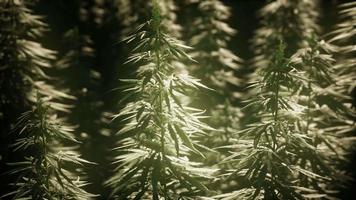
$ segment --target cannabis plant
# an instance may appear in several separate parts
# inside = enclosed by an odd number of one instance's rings
[[[252,42],[252,46],[256,56],[253,61],[255,67],[260,66],[266,66],[266,62],[273,56],[275,47],[281,39],[285,42],[288,48],[286,51],[287,56],[291,56],[299,47],[303,47],[306,43],[305,38],[309,37],[313,32],[318,32],[320,28],[317,23],[318,15],[318,0],[274,0],[265,6],[258,12],[261,19],[261,27],[256,30]]]
[[[4,50],[1,54],[1,62],[5,67],[0,76],[8,76],[13,78],[7,78],[1,79],[1,85],[2,91],[12,91],[9,95],[4,96],[5,105],[2,104],[2,110],[9,102],[11,107],[17,106],[32,107],[31,105],[36,102],[35,94],[45,96],[46,105],[50,105],[52,109],[59,111],[69,112],[70,106],[63,103],[63,99],[76,99],[72,96],[67,94],[65,90],[59,91],[55,86],[56,79],[47,75],[49,68],[52,68],[51,62],[55,57],[55,52],[45,48],[39,43],[35,41],[38,37],[42,37],[44,32],[47,28],[46,24],[41,21],[42,17],[33,14],[29,8],[32,4],[26,1],[19,1],[5,0],[0,3],[2,11],[1,18],[4,29],[1,29],[1,45]],[[79,163],[80,160],[74,152],[62,153],[60,145],[63,142],[59,139],[71,139],[67,130],[69,126],[55,127],[56,115],[52,112],[47,112],[47,106],[43,106],[41,101],[37,100],[36,108],[24,114],[16,125],[17,132],[21,133],[19,138],[15,144],[15,150],[13,154],[27,156],[23,162],[13,163],[13,165],[20,166],[9,173],[19,177],[14,184],[18,188],[8,195],[15,199],[24,198],[44,199],[49,198],[63,199],[64,198],[87,199],[88,195],[81,189],[73,187],[73,176],[63,168],[68,168],[68,166],[63,166],[67,161]],[[11,102],[9,101],[18,97],[20,98],[22,102],[17,101]],[[77,186],[83,185],[81,181],[76,181]],[[23,150],[29,150],[29,155]],[[64,119],[57,118],[58,122]],[[5,113],[9,115],[14,113]]]
[[[236,31],[225,22],[231,14],[229,8],[219,1],[215,0],[210,0],[206,1],[200,1],[197,6],[198,7],[199,15],[192,23],[192,37],[189,43],[196,48],[192,54],[202,66],[195,66],[193,73],[203,80],[206,85],[216,90],[217,94],[223,97],[231,98],[232,95],[228,92],[229,86],[239,84],[239,79],[233,74],[239,67],[240,62],[241,64],[241,59],[228,49],[228,43],[236,32]],[[220,103],[222,101],[216,101]],[[214,105],[217,102],[213,102]]]
[[[329,93],[337,94],[337,97],[334,102],[331,102],[329,107],[337,112],[327,112],[333,114],[333,116],[328,118],[329,122],[333,122],[333,126],[329,127],[328,130],[333,132],[338,135],[348,136],[349,138],[348,142],[352,142],[350,136],[354,136],[355,128],[356,111],[355,110],[355,80],[356,76],[354,51],[355,53],[354,41],[356,34],[354,26],[355,22],[355,10],[356,6],[355,2],[341,4],[339,7],[339,13],[340,21],[336,26],[335,30],[328,34],[329,39],[328,43],[336,45],[334,54],[336,59],[336,63],[333,67],[334,71],[332,75],[335,81],[328,89]],[[344,142],[342,145],[349,150],[351,145]],[[350,153],[346,158],[353,158],[349,151],[345,151]],[[343,172],[348,175],[353,173],[347,172]],[[348,163],[350,167],[352,164]],[[342,113],[342,118],[340,115]]]
[[[354,54],[355,50],[354,43],[356,32],[354,26],[356,22],[355,14],[356,2],[351,2],[339,5],[340,12],[339,10],[340,21],[337,25],[334,31],[329,34],[330,38],[328,42],[338,46],[336,55],[337,63],[334,67],[336,73],[338,77],[337,82],[335,85],[335,90],[345,95],[350,96],[354,96],[355,86],[356,71],[355,70],[355,61]],[[343,101],[350,103],[350,100]]]
[[[150,16],[150,11],[153,5],[151,1],[145,1],[139,0],[135,1],[123,0],[116,0],[118,7],[118,15],[120,23],[123,25],[123,29],[121,32],[121,38],[125,38],[137,29],[134,28],[139,26],[147,20]],[[176,13],[178,9],[174,0],[167,0],[165,1],[157,1],[160,10],[161,20],[161,29],[173,36],[181,39],[182,33],[182,28],[177,22],[177,17]],[[187,70],[187,67],[185,63],[186,59],[174,60],[168,61],[176,66],[177,70],[184,74]],[[128,44],[128,49],[136,48],[133,46],[129,46],[132,44]],[[125,49],[125,53],[130,51]]]
[[[288,57],[292,56],[298,49],[306,46],[307,42],[306,38],[310,37],[314,33],[318,33],[320,28],[317,22],[319,14],[318,10],[319,0],[305,0],[301,1],[295,0],[273,0],[262,8],[258,13],[260,20],[260,27],[256,30],[252,40],[251,46],[253,47],[254,56],[251,62],[250,66],[256,73],[249,74],[246,79],[249,84],[258,80],[259,78],[258,74],[263,67],[267,66],[271,59],[274,55],[275,47],[278,46],[280,40],[284,41],[285,45],[287,46],[285,54]],[[248,124],[255,121],[255,118],[243,118],[244,124]],[[250,98],[255,94],[253,92],[249,92],[245,95],[244,100],[248,100]],[[245,109],[245,116],[248,116],[247,113],[254,112],[251,107]]]
[[[222,162],[235,163],[235,168],[232,172],[227,172],[228,179],[234,178],[244,184],[242,188],[236,192],[231,193],[218,196],[219,198],[226,199],[237,194],[245,194],[246,198],[285,199],[328,198],[333,195],[333,191],[328,187],[333,179],[336,171],[328,165],[333,157],[330,152],[334,148],[328,145],[329,139],[334,141],[334,136],[326,134],[323,136],[325,140],[321,140],[312,133],[311,123],[316,123],[316,121],[310,122],[311,108],[306,108],[297,101],[292,96],[306,80],[301,75],[296,64],[289,59],[285,57],[283,44],[279,46],[268,65],[264,67],[259,80],[252,85],[255,90],[256,98],[251,99],[249,106],[255,107],[256,114],[260,120],[255,123],[251,124],[245,129],[239,132],[240,137],[235,144],[228,147],[234,149],[234,153]],[[312,67],[318,67],[317,70],[321,70],[319,65],[316,64]],[[300,124],[306,125],[301,129]],[[248,194],[251,189],[255,191]],[[306,114],[307,120],[304,119]],[[315,56],[315,60],[319,59]]]
[[[123,122],[128,122],[118,133],[119,141],[116,149],[119,153],[114,162],[117,166],[116,173],[106,182],[112,189],[112,197],[118,199],[139,199],[144,198],[157,200],[161,198],[170,199],[193,199],[208,193],[208,188],[202,184],[201,180],[212,179],[211,175],[214,170],[203,168],[199,163],[190,161],[190,155],[202,156],[200,150],[205,147],[198,144],[194,138],[205,133],[210,127],[200,121],[202,111],[189,107],[182,103],[179,97],[188,95],[189,90],[204,87],[198,80],[186,74],[175,73],[175,66],[171,64],[171,60],[192,59],[189,55],[184,52],[188,47],[166,33],[162,28],[160,10],[157,2],[153,1],[152,19],[137,27],[137,32],[126,39],[127,42],[137,41],[137,45],[127,62],[140,65],[137,72],[137,78],[122,80],[126,85],[124,90],[131,101],[120,112],[116,117],[121,117]]]
[[[52,97],[52,108],[63,111],[68,111],[69,106],[54,100],[65,99],[74,99],[74,97],[55,89],[52,85],[48,84],[48,79],[52,79],[46,73],[46,68],[51,68],[50,60],[55,59],[55,52],[51,50],[44,48],[40,43],[36,42],[36,38],[41,37],[46,29],[46,24],[41,21],[42,17],[33,14],[28,7],[29,2],[21,0],[16,1],[12,0],[4,0],[0,2],[1,14],[1,31],[0,35],[1,47],[1,66],[2,64],[0,90],[6,92],[6,95],[2,95],[1,106],[2,109],[7,106],[22,105],[28,105],[35,101],[35,95],[37,90],[41,95]]]
[[[207,120],[210,125],[219,130],[209,133],[209,137],[204,136],[201,140],[209,147],[215,147],[225,145],[233,135],[232,133],[237,131],[239,127],[239,119],[242,115],[240,110],[233,105],[234,101],[239,93],[230,91],[241,84],[240,79],[235,76],[235,72],[239,69],[242,60],[228,49],[228,44],[232,37],[237,31],[229,26],[226,21],[231,15],[229,7],[217,0],[206,0],[204,1],[191,1],[190,3],[194,10],[197,14],[194,20],[188,25],[192,27],[190,33],[191,38],[189,43],[193,46],[192,55],[199,63],[196,64],[189,68],[197,77],[201,79],[203,83],[214,90],[207,91],[203,91],[194,99],[192,99],[192,104],[199,104],[208,109],[207,113],[212,116]],[[208,159],[205,161],[216,164],[217,152],[211,152],[211,156],[216,159],[212,160]]]
[[[9,173],[18,176],[17,180],[12,184],[15,189],[11,192],[2,197],[10,196],[14,199],[88,199],[94,196],[81,189],[86,183],[78,176],[71,172],[74,166],[82,166],[91,163],[80,158],[79,154],[71,147],[62,147],[62,143],[74,142],[79,143],[74,138],[71,127],[67,125],[60,125],[63,123],[52,114],[48,103],[42,99],[38,99],[35,106],[32,110],[25,112],[18,120],[13,131],[14,133],[18,134],[19,138],[13,145],[14,151],[22,151],[26,155],[22,161],[8,164],[14,167]]]
[[[297,94],[300,104],[305,105],[305,113],[304,118],[298,121],[300,128],[305,134],[313,139],[313,145],[322,151],[324,161],[329,167],[329,172],[333,179],[333,183],[329,187],[336,189],[341,189],[336,187],[344,184],[349,178],[341,168],[348,163],[350,148],[355,139],[351,133],[354,126],[351,118],[354,114],[350,104],[345,104],[344,101],[351,98],[335,90],[336,80],[340,78],[334,75],[336,74],[334,66],[335,61],[331,54],[337,48],[321,40],[320,42],[313,37],[309,39],[309,47],[301,49],[293,56],[292,60],[300,71],[304,71],[306,80],[304,80]]]
[[[121,38],[125,38],[135,31],[138,26],[147,21],[148,18],[150,18],[150,11],[153,5],[151,1],[145,1],[139,0],[135,1],[123,0],[116,0],[118,8],[118,17],[120,22],[123,27],[121,34]],[[177,18],[176,13],[178,8],[173,0],[167,0],[165,1],[157,1],[160,10],[161,20],[161,29],[173,36],[181,39],[182,33],[182,28],[177,22]],[[177,72],[186,73],[187,67],[185,64],[186,59],[182,58],[180,61],[174,60],[168,61],[176,66]],[[132,49],[136,46],[129,46],[132,44],[128,43],[127,48],[124,49],[124,53],[129,52],[130,51],[126,49]],[[125,57],[129,56],[128,53]]]
[[[145,22],[150,16],[150,11],[153,5],[152,5],[151,1],[146,1],[138,0],[134,1],[124,0],[115,0],[118,8],[118,16],[120,21],[124,27],[123,34],[126,37],[129,33],[134,31],[131,27],[136,27]],[[161,25],[167,31],[171,34],[179,38],[182,27],[177,23],[177,19],[176,12],[178,8],[173,0],[166,0],[164,1],[157,1],[158,5],[161,11]]]

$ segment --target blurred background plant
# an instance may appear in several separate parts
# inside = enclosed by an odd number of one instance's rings
[[[124,190],[127,198],[138,197],[156,199],[160,197],[176,199],[180,196],[184,199],[210,198],[219,199],[241,199],[254,197],[269,199],[322,199],[331,198],[354,199],[354,155],[351,150],[355,135],[355,16],[356,4],[351,0],[178,0],[157,0],[161,36],[155,36],[149,24],[143,29],[145,34],[130,38],[140,25],[151,19],[153,2],[138,0],[87,0],[59,1],[0,0],[0,123],[1,129],[0,162],[1,172],[16,170],[10,163],[21,161],[31,153],[33,158],[44,158],[43,154],[16,150],[9,147],[19,139],[31,138],[29,134],[18,135],[21,124],[31,132],[28,126],[16,121],[25,111],[29,124],[45,118],[54,130],[74,129],[70,136],[81,142],[68,149],[74,143],[55,137],[45,137],[52,156],[60,156],[57,146],[81,154],[83,159],[98,163],[77,167],[67,163],[60,166],[71,172],[70,178],[79,177],[80,192],[83,198],[107,199]],[[158,131],[156,135],[120,138],[123,131],[116,135],[117,130],[127,130],[127,117],[141,127],[148,116],[161,116],[160,120],[150,118],[145,130]],[[17,190],[8,183],[16,182],[16,175],[3,174],[1,178],[2,195]],[[122,185],[125,172],[129,168],[138,173],[130,179],[130,188]],[[157,87],[172,89],[173,93],[163,92],[161,101],[154,100]],[[127,96],[126,85],[136,89],[141,83],[140,92],[146,94]],[[143,153],[148,156],[140,165],[129,159]],[[150,71],[153,65],[161,66],[156,78]],[[132,50],[146,56],[136,61],[138,54],[131,55]],[[147,41],[167,40],[166,46],[160,42],[151,44]],[[59,191],[57,186],[40,191]],[[53,181],[58,180],[54,174],[45,178]],[[119,79],[135,79],[136,82],[117,81]],[[74,195],[68,190],[62,190],[67,195]],[[144,102],[145,106],[129,106]],[[115,156],[118,163],[110,164]],[[82,185],[81,180],[87,181],[89,185]],[[158,55],[160,62],[151,55]],[[178,115],[172,108],[180,110]],[[168,133],[160,137],[159,132]]]

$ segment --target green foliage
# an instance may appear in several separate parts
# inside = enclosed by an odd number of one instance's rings
[[[229,85],[239,85],[239,80],[234,73],[239,67],[242,60],[227,48],[228,43],[236,32],[236,31],[225,22],[231,15],[229,8],[219,1],[215,0],[208,0],[206,1],[199,1],[197,7],[200,15],[189,25],[193,27],[191,32],[192,36],[190,42],[195,48],[192,53],[194,57],[199,63],[192,71],[210,87],[217,91],[218,94],[224,97],[230,97],[231,95],[229,91]]]
[[[36,15],[28,8],[33,5],[26,1],[15,1],[5,0],[0,3],[1,8],[3,12],[1,18],[4,29],[1,29],[1,42],[4,49],[1,54],[1,62],[5,68],[1,72],[1,76],[7,76],[18,77],[13,79],[7,78],[1,83],[2,91],[9,91],[11,94],[3,96],[5,105],[1,104],[2,110],[9,102],[11,106],[19,106],[32,107],[32,103],[36,103],[34,110],[26,112],[15,125],[15,131],[20,132],[15,143],[14,155],[25,155],[24,161],[12,163],[14,169],[8,173],[19,178],[13,184],[17,189],[7,195],[17,199],[23,198],[44,199],[87,199],[93,195],[85,192],[82,188],[86,183],[78,179],[78,177],[71,173],[72,164],[80,164],[87,161],[80,158],[78,154],[71,148],[62,147],[61,143],[67,141],[75,141],[71,133],[73,127],[56,125],[64,120],[57,118],[52,111],[48,112],[48,106],[57,111],[65,112],[69,112],[70,105],[64,104],[63,100],[72,100],[76,97],[67,94],[65,90],[58,90],[54,83],[58,81],[57,79],[47,75],[47,73],[52,66],[52,61],[56,59],[54,51],[44,48],[40,43],[35,41],[40,37],[42,37],[48,26],[42,21],[42,17]],[[36,94],[44,96],[43,100],[36,100]],[[22,103],[17,101],[11,102],[18,97],[22,98]],[[7,118],[13,113],[5,113]]]
[[[340,139],[341,135],[336,135],[323,129],[322,125],[326,123],[324,116],[311,103],[317,101],[313,98],[317,96],[317,88],[323,87],[323,82],[330,82],[328,71],[330,66],[330,57],[316,52],[321,46],[311,39],[309,48],[302,50],[291,60],[284,56],[284,45],[279,45],[268,66],[264,67],[260,74],[260,80],[253,84],[256,98],[251,100],[248,106],[254,107],[260,120],[254,124],[249,124],[247,128],[239,132],[240,137],[234,145],[226,147],[234,149],[234,153],[223,161],[223,163],[235,163],[235,171],[226,173],[229,179],[234,178],[247,181],[246,185],[247,189],[252,186],[255,190],[254,197],[259,197],[267,199],[295,199],[316,198],[333,196],[334,188],[330,187],[331,181],[336,179],[335,163],[344,153],[345,145],[350,143],[350,138]],[[301,69],[309,73],[310,77],[302,76]],[[299,104],[303,99],[307,99],[305,104]]]
[[[211,128],[200,121],[202,111],[187,106],[181,101],[181,97],[187,95],[188,90],[194,90],[201,87],[207,88],[196,79],[186,74],[176,73],[172,60],[193,59],[183,50],[191,48],[165,33],[160,24],[160,11],[157,5],[153,9],[152,20],[140,25],[136,33],[126,38],[127,42],[136,41],[137,46],[133,49],[133,54],[129,57],[127,63],[139,64],[137,79],[125,79],[126,85],[123,91],[127,93],[127,98],[133,98],[132,102],[127,104],[116,117],[123,117],[122,121],[127,123],[118,133],[119,140],[117,149],[119,153],[114,162],[119,164],[114,175],[106,183],[113,188],[112,195],[117,199],[130,198],[147,198],[158,199],[162,196],[166,199],[191,199],[209,192],[207,188],[201,183],[202,179],[212,179],[212,174],[215,170],[203,168],[200,163],[189,161],[190,154],[203,156],[199,150],[203,148],[194,138],[205,133],[205,130],[211,130]]]
[[[337,62],[334,67],[338,77],[336,80],[337,82],[334,87],[335,90],[345,95],[349,96],[353,91],[355,87],[355,79],[356,75],[355,64],[355,55],[354,57],[355,49],[354,44],[356,33],[354,26],[356,22],[355,16],[356,12],[356,2],[351,2],[339,5],[339,13],[340,21],[337,25],[334,31],[329,34],[330,38],[328,42],[338,46],[336,54]],[[348,101],[347,99],[343,102],[350,102],[350,98]]]
[[[14,131],[19,135],[19,139],[13,144],[14,151],[22,151],[26,152],[23,161],[8,164],[15,167],[8,173],[18,175],[18,180],[12,185],[17,188],[12,192],[4,196],[10,196],[15,199],[89,199],[94,196],[81,189],[87,182],[80,180],[79,176],[71,172],[69,166],[82,166],[85,164],[90,164],[90,162],[80,158],[79,154],[72,148],[62,147],[61,143],[66,142],[73,142],[78,143],[72,134],[73,128],[64,124],[60,120],[49,114],[50,110],[48,102],[44,102],[39,98],[34,109],[26,112],[21,116],[16,124]]]
[[[323,155],[324,161],[332,170],[331,176],[334,180],[332,187],[335,187],[335,181],[345,182],[348,178],[346,174],[339,169],[339,164],[348,162],[348,152],[355,138],[348,132],[353,129],[353,123],[349,116],[354,115],[349,103],[345,105],[344,100],[350,98],[340,93],[334,88],[338,77],[334,75],[337,74],[333,66],[335,62],[331,54],[336,48],[322,40],[320,42],[313,37],[309,41],[309,46],[298,51],[292,58],[298,69],[305,72],[304,76],[306,79],[296,94],[299,99],[299,103],[305,107],[305,113],[303,120],[299,120],[299,129],[304,131],[306,135],[313,137],[314,146],[320,149]],[[346,132],[335,131],[342,129]],[[337,185],[343,185],[339,183]]]
[[[307,44],[305,38],[309,37],[312,33],[320,31],[319,25],[317,24],[318,12],[317,11],[319,0],[305,0],[301,1],[295,0],[274,0],[265,6],[258,12],[261,19],[261,26],[255,32],[254,38],[252,40],[252,46],[256,56],[253,61],[255,67],[260,66],[266,66],[269,59],[273,56],[275,47],[279,40],[283,40],[286,44],[288,48],[286,51],[287,56],[291,56],[298,47],[302,47]]]
[[[347,168],[350,164],[351,151],[356,139],[354,134],[356,113],[353,95],[355,91],[355,2],[339,4],[339,20],[333,31],[320,38],[326,24],[318,22],[321,9],[326,10],[319,0],[269,0],[259,12],[260,27],[256,29],[251,42],[251,52],[245,49],[237,49],[238,54],[255,56],[249,61],[245,62],[237,56],[232,41],[238,41],[242,47],[252,25],[240,28],[241,34],[228,25],[250,23],[250,19],[229,20],[234,14],[227,5],[235,5],[236,1],[208,0],[133,0],[46,1],[0,0],[0,109],[1,143],[12,144],[8,151],[7,145],[0,146],[0,167],[11,168],[0,184],[10,184],[11,191],[1,185],[7,192],[0,199],[86,199],[97,198],[92,193],[100,193],[101,199],[200,199],[204,200],[269,199],[336,199],[353,175]],[[244,8],[260,4],[242,1],[241,15],[251,16]],[[35,13],[47,13],[50,27]],[[33,108],[21,115],[15,124],[15,118],[28,108]],[[123,62],[130,67],[112,67]],[[73,132],[78,132],[81,142],[76,140]],[[86,159],[96,161],[98,165],[91,165]],[[44,48],[43,43],[60,52]],[[106,112],[119,109],[117,115]],[[14,130],[7,136],[11,126]],[[123,42],[114,44],[120,38]],[[109,170],[110,160],[113,171]],[[111,114],[114,119],[109,123]]]
[[[152,5],[152,1],[140,0],[133,1],[127,0],[115,0],[118,7],[118,16],[123,26],[124,26],[123,35],[126,36],[133,31],[132,27],[137,27],[151,17],[150,12],[154,7]],[[167,0],[163,1],[159,0],[155,2],[159,8],[160,12],[160,20],[161,28],[165,29],[166,32],[174,35],[178,37],[182,34],[180,34],[182,28],[177,22],[177,18],[176,13],[177,7],[174,0]]]
[[[201,91],[197,97],[191,101],[193,105],[197,104],[206,109],[208,114],[212,116],[205,120],[210,125],[216,129],[212,131],[206,136],[199,138],[202,143],[211,148],[227,145],[234,136],[234,133],[238,131],[240,127],[240,123],[239,119],[242,117],[242,113],[238,107],[234,106],[234,103],[241,94],[237,92],[231,92],[236,90],[236,87],[240,85],[241,81],[235,74],[240,67],[242,60],[228,49],[228,44],[237,31],[230,27],[226,22],[231,15],[229,8],[221,2],[216,0],[206,0],[204,1],[189,1],[190,5],[197,14],[194,21],[187,25],[191,27],[190,35],[190,44],[195,47],[191,53],[198,62],[189,69],[206,85],[214,90],[206,91]],[[215,151],[209,151],[203,152],[208,156],[204,161],[206,165],[215,164],[222,160],[227,153],[224,149],[219,149]],[[216,190],[219,190],[220,186],[215,186]]]
[[[290,57],[300,48],[307,46],[308,42],[307,39],[313,34],[320,32],[320,28],[317,22],[319,14],[318,10],[319,0],[307,0],[299,1],[293,0],[289,1],[283,0],[274,0],[265,5],[261,10],[260,8],[258,15],[260,19],[260,27],[256,29],[253,37],[251,43],[253,50],[254,56],[251,61],[251,66],[256,72],[248,75],[248,81],[253,87],[253,82],[258,82],[260,71],[263,71],[263,67],[268,66],[280,41],[283,41],[286,47],[285,51],[286,57]],[[251,91],[246,94],[242,99],[249,102],[255,93]],[[242,118],[245,125],[258,120],[253,117]],[[246,113],[255,112],[252,107],[244,109],[245,116],[251,116]]]
[[[58,102],[59,99],[75,99],[75,97],[69,95],[64,92],[56,90],[53,86],[44,81],[53,79],[46,74],[45,69],[51,67],[50,60],[55,59],[55,52],[45,48],[39,43],[34,40],[42,36],[47,27],[46,24],[41,21],[42,17],[33,14],[28,7],[28,2],[20,0],[16,1],[10,0],[4,0],[0,2],[1,16],[1,26],[0,39],[2,67],[1,70],[1,79],[0,90],[6,92],[6,95],[2,95],[1,106],[7,106],[13,102],[18,105],[28,105],[35,100],[35,91],[37,91],[42,95],[47,96],[52,99],[52,107],[58,110],[68,112],[69,106]],[[10,79],[6,77],[14,77]],[[21,103],[21,101],[26,101]]]

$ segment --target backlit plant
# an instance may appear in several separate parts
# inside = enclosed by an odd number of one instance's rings
[[[80,143],[74,137],[72,133],[73,129],[69,125],[64,125],[62,121],[52,114],[48,103],[41,99],[37,99],[35,107],[31,110],[24,113],[17,122],[13,131],[20,136],[13,145],[14,151],[22,151],[25,157],[22,161],[11,163],[8,164],[15,167],[8,173],[18,177],[16,181],[12,184],[15,189],[2,197],[9,196],[13,199],[88,199],[94,196],[88,193],[81,188],[87,183],[80,179],[80,175],[75,175],[81,171],[74,172],[70,170],[75,166],[79,170],[78,166],[82,167],[85,164],[91,163],[81,158],[73,147],[66,147],[62,145],[69,142]]]
[[[55,1],[0,0],[0,175],[1,199],[188,199],[192,200],[313,199],[343,199],[353,193],[352,180],[356,175],[353,169],[352,151],[355,141],[355,44],[355,2],[342,3],[338,1],[304,0],[233,1],[211,0],[94,0]],[[337,4],[338,12],[331,12]]]
[[[218,130],[210,131],[208,137],[204,136],[200,139],[206,146],[213,147],[217,147],[229,144],[229,140],[234,137],[234,133],[240,128],[240,120],[242,113],[238,107],[234,106],[236,99],[240,97],[241,93],[230,91],[241,85],[241,80],[235,74],[241,66],[242,60],[237,56],[228,48],[228,44],[236,33],[236,30],[229,26],[227,21],[231,15],[230,9],[220,1],[216,0],[204,0],[200,1],[190,1],[190,5],[197,14],[196,18],[188,25],[192,27],[189,35],[192,36],[189,43],[195,48],[190,52],[198,62],[190,67],[186,68],[203,81],[201,82],[214,90],[202,91],[192,99],[192,104],[207,108],[207,114],[211,116],[205,121]],[[211,163],[217,163],[224,155],[225,152],[212,151],[206,153],[208,157],[204,162]]]
[[[317,198],[332,196],[333,191],[327,187],[330,184],[335,172],[328,164],[326,157],[332,157],[329,151],[335,148],[328,146],[329,139],[333,141],[335,136],[323,136],[328,139],[321,141],[316,138],[315,134],[311,133],[310,105],[303,106],[296,100],[292,96],[300,87],[307,78],[303,78],[297,66],[290,59],[285,57],[283,44],[280,44],[275,53],[268,66],[264,67],[259,80],[253,84],[256,97],[251,100],[248,106],[255,107],[256,114],[260,120],[255,123],[249,124],[247,128],[239,132],[240,138],[238,138],[235,144],[227,147],[233,149],[234,153],[223,161],[223,163],[236,163],[233,171],[225,173],[229,179],[234,178],[246,184],[241,189],[231,193],[219,196],[221,199],[230,198],[238,194],[245,194],[246,199],[252,198],[277,199],[294,199]],[[320,65],[312,65],[308,70],[312,68]],[[326,145],[321,148],[320,145]]]
[[[46,73],[46,69],[51,68],[50,60],[55,59],[55,52],[51,50],[44,48],[36,39],[43,36],[44,31],[47,29],[47,25],[41,21],[42,17],[37,15],[33,14],[29,7],[30,2],[19,0],[4,0],[0,2],[1,14],[1,31],[0,35],[1,49],[1,60],[3,68],[1,74],[0,90],[7,93],[1,96],[1,108],[8,106],[12,102],[16,105],[29,105],[34,102],[37,90],[41,94],[52,98],[52,108],[62,111],[69,111],[69,106],[59,102],[58,100],[67,99],[75,99],[75,97],[69,95],[64,92],[56,90],[53,85],[47,84],[51,78]]]
[[[112,196],[117,199],[130,198],[149,198],[157,200],[162,197],[166,199],[192,199],[197,196],[209,193],[208,189],[200,182],[205,179],[211,179],[213,170],[204,168],[198,163],[189,161],[190,154],[202,155],[200,149],[205,148],[193,139],[199,135],[204,134],[206,130],[211,128],[199,120],[201,111],[187,106],[182,103],[179,97],[188,94],[189,90],[206,87],[196,79],[186,74],[177,74],[171,61],[186,58],[191,59],[191,57],[183,51],[190,48],[164,32],[161,27],[160,11],[157,2],[153,1],[152,19],[139,26],[137,32],[126,39],[127,42],[136,41],[137,45],[126,63],[140,63],[136,79],[121,80],[126,83],[124,90],[132,100],[116,117],[122,117],[126,124],[118,133],[119,140],[117,150],[119,154],[115,159],[116,173],[106,182],[112,189]]]

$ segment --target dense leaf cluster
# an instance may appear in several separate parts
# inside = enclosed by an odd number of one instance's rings
[[[76,175],[69,170],[68,163],[81,166],[85,163],[88,164],[89,162],[81,158],[74,148],[63,147],[62,143],[69,141],[77,143],[72,133],[73,129],[72,127],[65,125],[61,121],[50,114],[48,103],[38,99],[34,109],[24,113],[19,119],[15,126],[14,131],[21,137],[12,145],[15,151],[25,151],[25,159],[22,161],[8,164],[15,168],[7,173],[19,175],[17,180],[14,184],[16,190],[2,197],[10,196],[14,199],[88,199],[94,196],[81,189],[87,182],[80,180],[80,176]]]
[[[251,43],[253,59],[244,61],[230,48],[237,31],[228,24],[233,12],[220,0],[187,0],[183,1],[165,0],[107,0],[73,1],[66,6],[62,1],[52,2],[59,8],[75,8],[67,13],[77,12],[75,20],[63,26],[49,27],[37,13],[37,1],[17,0],[0,0],[0,125],[7,124],[1,131],[1,138],[9,140],[12,159],[6,157],[8,172],[3,176],[13,180],[10,184],[11,191],[0,195],[0,199],[154,199],[248,200],[257,199],[337,199],[342,188],[350,182],[352,172],[345,170],[350,161],[350,150],[356,139],[354,134],[356,117],[354,101],[355,85],[355,2],[340,4],[338,22],[331,32],[324,36],[319,22],[320,14],[320,0],[273,0],[266,3],[258,13],[260,25],[254,33]],[[59,37],[57,27],[62,37],[52,45],[58,52],[45,48],[41,42]],[[1,146],[0,160],[3,165]],[[93,159],[97,164],[87,161]],[[117,64],[121,67],[113,68]]]
[[[206,85],[214,90],[200,92],[196,97],[192,99],[192,104],[200,106],[207,110],[209,117],[206,122],[218,130],[210,131],[208,135],[200,139],[206,146],[215,147],[226,144],[231,136],[239,127],[239,119],[242,115],[241,111],[231,103],[239,96],[238,92],[231,92],[231,88],[241,85],[241,80],[235,74],[240,67],[242,60],[228,49],[228,44],[231,40],[232,36],[236,34],[236,30],[230,27],[226,22],[231,15],[230,9],[221,2],[214,0],[209,0],[205,1],[188,1],[188,5],[190,9],[197,13],[196,19],[187,24],[192,27],[188,34],[190,39],[189,42],[194,48],[190,53],[198,63],[188,66],[189,71],[200,79]],[[218,155],[217,151],[212,152],[207,152],[209,158],[205,161],[209,163],[217,163],[222,155]]]
[[[46,74],[46,69],[51,67],[50,61],[55,59],[55,52],[45,48],[35,39],[42,36],[47,27],[41,20],[41,16],[34,15],[31,10],[27,7],[29,3],[22,1],[5,0],[0,2],[1,10],[1,31],[0,35],[1,43],[1,78],[0,89],[6,93],[2,95],[1,106],[30,104],[35,101],[36,90],[42,95],[50,97],[52,100],[52,107],[61,111],[68,111],[69,106],[58,102],[58,100],[65,99],[75,99],[75,97],[69,95],[64,92],[57,90],[45,81],[52,78]],[[23,103],[19,102],[26,101]]]
[[[277,0],[267,4],[258,12],[261,19],[261,25],[255,32],[252,44],[256,56],[254,57],[253,62],[255,67],[267,65],[267,60],[271,58],[276,48],[276,44],[281,40],[285,42],[287,46],[286,52],[287,56],[291,56],[297,48],[305,46],[306,42],[306,38],[310,37],[311,33],[318,32],[320,28],[317,22],[319,15],[318,9],[319,1],[317,0],[305,0],[301,1],[297,0]]]
[[[127,104],[116,117],[123,117],[127,124],[117,133],[120,138],[117,149],[120,154],[115,159],[115,163],[118,163],[117,172],[106,183],[113,188],[112,195],[119,199],[126,198],[133,198],[138,199],[150,196],[153,200],[162,197],[166,199],[191,198],[197,195],[208,193],[208,189],[202,184],[200,180],[210,179],[214,170],[203,168],[199,163],[188,160],[191,153],[203,156],[200,151],[204,146],[200,145],[193,139],[199,135],[205,134],[205,130],[211,130],[211,128],[200,121],[202,111],[188,106],[181,102],[182,96],[186,96],[190,90],[194,90],[204,86],[198,80],[186,74],[177,73],[171,61],[175,59],[192,58],[183,50],[191,47],[184,45],[179,41],[168,35],[161,28],[160,9],[156,4],[153,8],[152,20],[140,25],[136,33],[126,38],[127,42],[136,41],[137,45],[126,63],[139,63],[137,79],[123,79],[126,84],[124,90],[127,94],[127,98],[132,97],[133,101]]]

